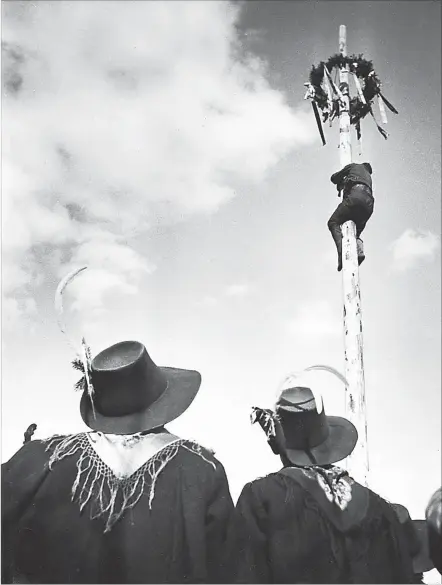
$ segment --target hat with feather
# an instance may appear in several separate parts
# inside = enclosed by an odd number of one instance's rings
[[[81,416],[88,427],[94,430],[112,434],[132,434],[160,427],[180,416],[190,405],[198,392],[201,382],[201,375],[197,371],[171,367],[160,367],[155,364],[143,344],[137,341],[123,341],[106,348],[93,358],[89,347],[84,337],[78,347],[68,338],[76,353],[76,357],[72,361],[73,367],[83,374],[74,387],[82,392],[80,407]],[[86,268],[86,266],[69,273],[60,283],[55,294],[55,304],[60,330],[67,335],[63,316],[63,293],[69,283]]]
[[[258,422],[265,432],[271,447],[276,454],[284,454],[292,464],[307,467],[333,464],[347,457],[355,448],[358,438],[357,430],[351,422],[343,417],[329,416],[325,414],[322,395],[312,384],[312,388],[299,384],[300,374],[308,371],[321,370],[330,372],[347,385],[345,378],[336,370],[328,366],[317,365],[308,367],[302,372],[290,375],[286,377],[278,392],[274,410],[256,408],[252,408],[251,423]]]

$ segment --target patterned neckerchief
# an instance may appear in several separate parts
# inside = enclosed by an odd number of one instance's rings
[[[331,466],[326,468],[319,466],[306,467],[302,468],[302,472],[310,479],[317,481],[329,501],[335,503],[341,510],[345,510],[352,498],[352,487],[354,480],[350,477],[346,471],[336,466]]]

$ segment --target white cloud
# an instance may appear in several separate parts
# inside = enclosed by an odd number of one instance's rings
[[[301,342],[308,341],[314,341],[318,342],[325,339],[339,338],[342,334],[343,325],[337,313],[331,309],[331,306],[325,301],[314,301],[303,304],[298,310],[297,313],[293,319],[287,323],[287,331],[294,337],[298,338]]]
[[[64,274],[78,262],[91,264],[111,275],[102,281],[120,289],[131,294],[142,276],[153,268],[132,249],[131,235],[145,231],[154,223],[179,220],[191,213],[210,213],[235,195],[234,181],[252,185],[260,182],[272,166],[292,149],[316,138],[309,114],[290,110],[283,95],[269,86],[265,77],[265,63],[241,50],[237,29],[240,8],[229,2],[171,1],[142,2],[134,1],[95,2],[76,0],[72,1],[10,2],[3,6],[3,191],[2,211],[3,233],[3,261],[7,267],[4,293],[12,297],[24,290],[31,296],[38,278]],[[96,289],[95,302],[100,303],[100,292]]]
[[[251,291],[250,285],[243,283],[234,284],[227,286],[224,292],[226,296],[231,297],[243,298],[248,295]]]
[[[440,237],[429,231],[422,232],[411,229],[406,229],[401,236],[392,243],[391,247],[393,255],[393,267],[397,270],[402,271],[413,268],[423,261],[428,262],[434,259],[440,247]]]
[[[245,283],[235,283],[237,284],[232,284],[220,289],[217,295],[207,295],[202,299],[201,304],[207,307],[212,307],[219,306],[223,301],[226,302],[226,298],[229,299],[243,299],[249,295],[253,289],[252,285]]]
[[[202,301],[202,305],[208,307],[212,307],[217,306],[219,302],[217,298],[213,296],[205,296]]]
[[[5,326],[11,329],[16,329],[20,324],[27,325],[27,333],[32,333],[34,329],[29,323],[30,319],[35,316],[37,309],[36,304],[33,298],[22,298],[18,297],[14,298],[10,297],[5,297],[2,302],[2,315],[4,318],[3,322]]]

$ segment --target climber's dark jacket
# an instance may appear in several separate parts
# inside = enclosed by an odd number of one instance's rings
[[[368,186],[372,192],[372,181],[371,177],[372,169],[370,163],[351,163],[332,175],[330,179],[332,183],[337,185],[337,190],[339,191],[344,190],[345,194],[354,184],[362,184]]]

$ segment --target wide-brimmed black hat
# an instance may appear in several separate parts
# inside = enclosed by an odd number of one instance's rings
[[[351,454],[355,447],[358,439],[358,434],[354,425],[348,420],[342,417],[326,416],[322,403],[317,405],[313,393],[310,388],[299,386],[282,390],[276,403],[276,413],[279,418],[285,438],[285,452],[287,457],[293,464],[305,466],[332,464],[341,460]]]
[[[398,517],[404,532],[413,561],[413,569],[416,574],[427,572],[434,568],[434,564],[431,559],[429,552],[428,531],[426,521],[422,519],[418,520],[412,520],[408,510],[405,506],[396,503],[392,505]]]
[[[179,417],[190,405],[198,392],[201,382],[200,372],[169,367],[158,367],[152,360],[143,344],[135,341],[122,341],[100,352],[91,362],[91,380],[93,387],[92,402],[87,389],[83,393],[80,405],[81,416],[88,427],[94,430],[114,434],[131,434],[159,427]]]

